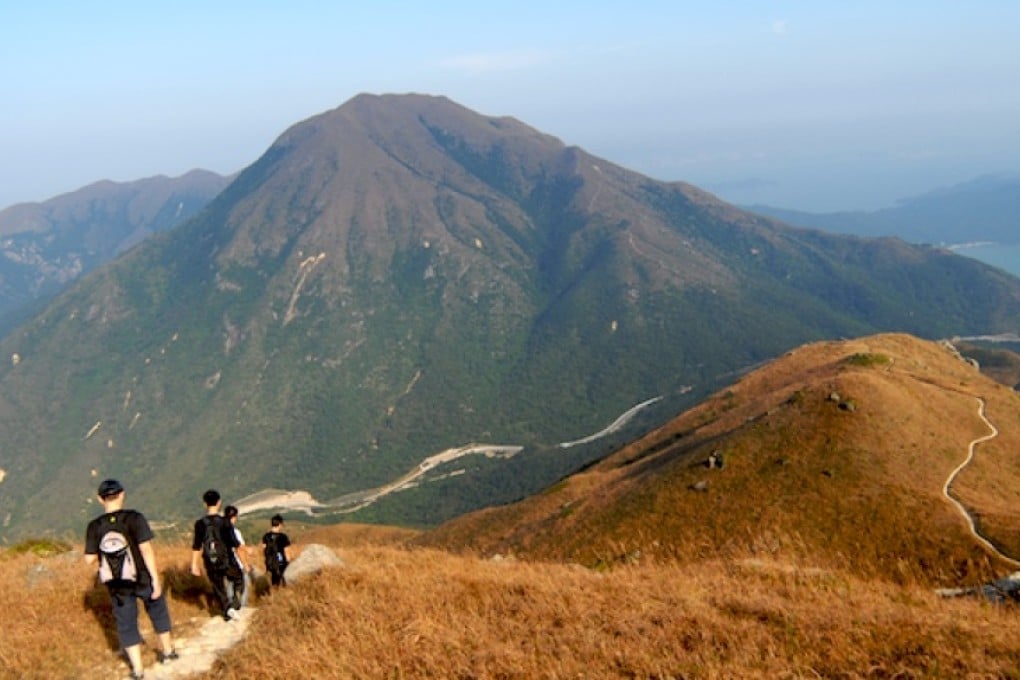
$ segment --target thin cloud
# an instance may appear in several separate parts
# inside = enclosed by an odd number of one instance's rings
[[[773,34],[780,35],[787,35],[789,28],[789,23],[788,19],[777,19],[772,22],[771,30]]]
[[[473,74],[527,70],[546,63],[551,60],[551,53],[539,50],[517,50],[511,51],[468,54],[454,56],[438,61],[437,66],[443,69]]]

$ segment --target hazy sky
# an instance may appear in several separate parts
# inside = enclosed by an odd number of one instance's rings
[[[900,198],[988,173],[1020,171],[1020,4],[1017,0],[728,2],[569,2],[334,2],[288,1],[66,2],[0,0],[0,206],[49,198],[99,179],[126,181],[159,174],[175,176],[197,167],[228,174],[253,162],[289,125],[341,104],[359,92],[442,94],[485,115],[509,115],[590,152],[659,179],[689,181],[734,202],[818,210],[882,207]]]

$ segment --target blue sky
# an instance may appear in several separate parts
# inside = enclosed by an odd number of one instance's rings
[[[363,2],[259,1],[98,3],[0,0],[0,206],[49,198],[99,179],[126,181],[159,174],[175,176],[198,166],[226,174],[252,163],[286,127],[363,93],[418,92],[443,95],[486,115],[509,115],[597,155],[659,179],[688,181],[735,202],[819,210],[882,207],[900,198],[988,173],[1020,173],[1020,3],[1012,0],[845,2],[529,2]]]

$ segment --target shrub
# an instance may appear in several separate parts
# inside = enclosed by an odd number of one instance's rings
[[[875,353],[856,353],[846,359],[846,363],[849,365],[865,367],[884,365],[890,363],[890,359],[887,355]]]

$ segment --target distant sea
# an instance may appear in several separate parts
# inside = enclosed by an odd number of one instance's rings
[[[1020,244],[1003,244],[983,242],[971,244],[963,244],[949,247],[953,252],[976,259],[1004,270],[1013,275],[1020,277]]]

